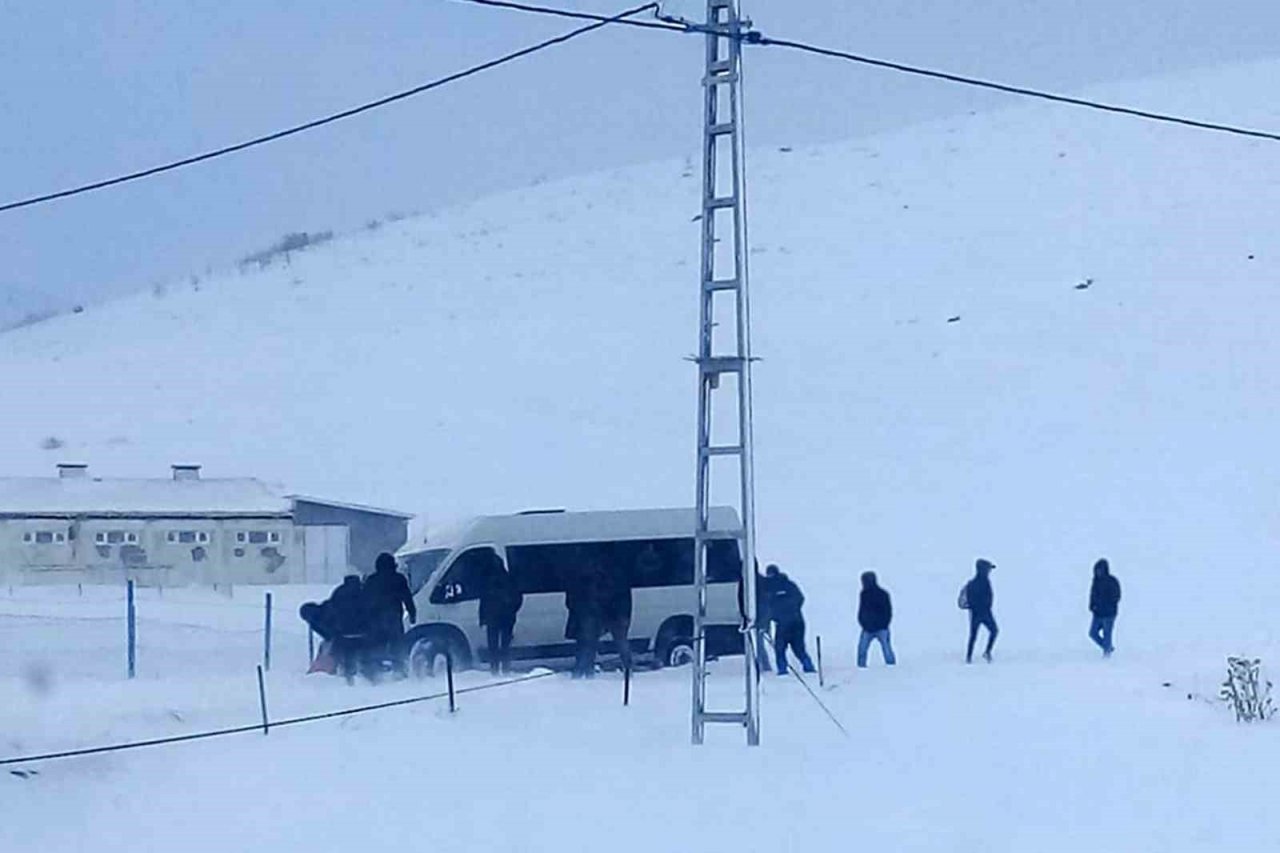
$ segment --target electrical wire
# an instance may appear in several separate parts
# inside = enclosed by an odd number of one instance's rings
[[[629,20],[633,16],[646,11],[659,11],[655,1],[611,16],[606,16],[508,0],[460,0],[472,4],[591,21],[589,25],[421,85],[361,105],[268,134],[164,164],[54,192],[0,204],[0,213],[24,208],[127,183],[235,153],[304,132],[403,100],[529,55],[608,25],[630,26],[686,34],[702,33],[736,37],[717,29],[668,18],[652,21]],[[1280,141],[1278,133],[1086,99],[891,61],[794,40],[772,38],[752,29],[736,35],[746,44],[789,49],[936,80],[1185,127],[1271,141]]]
[[[849,733],[840,721],[796,670],[794,666],[788,667],[788,671],[804,688],[815,702],[830,720],[846,738],[850,737]],[[774,639],[769,636],[767,632],[761,632],[767,644],[777,653],[778,649]]]
[[[626,10],[612,17],[602,17],[593,23],[409,89],[316,119],[237,143],[160,165],[58,191],[0,204],[0,213],[32,206],[138,180],[217,158],[305,132],[348,118],[433,90],[568,41],[642,12],[655,10],[659,7],[655,1]]]
[[[737,36],[746,44],[789,49],[917,76],[1010,94],[1165,123],[1271,141],[1280,141],[1280,134],[1223,123],[1216,123],[1172,114],[1079,98],[1041,90],[883,59],[784,38],[772,38],[756,30],[744,30]],[[469,3],[546,15],[604,22],[606,16],[508,0],[461,0]],[[688,23],[673,24],[670,19],[663,19],[666,23],[624,20],[611,22],[620,25],[660,29],[680,33],[712,33],[728,38],[735,37],[728,33]]]
[[[525,12],[569,19],[595,21],[603,23],[609,22],[638,28],[664,30],[682,33],[696,32],[700,29],[694,25],[678,23],[671,19],[663,19],[656,21],[637,20],[607,16],[591,13],[536,4],[523,3],[512,0],[457,0],[457,2]],[[661,4],[655,3],[655,7]]]
[[[786,48],[923,77],[1101,111],[1205,130],[1280,142],[1280,134],[1221,123],[1210,122],[1167,113],[1158,112],[1058,94],[1050,92],[880,59],[787,39],[774,39],[762,34],[753,44]]]

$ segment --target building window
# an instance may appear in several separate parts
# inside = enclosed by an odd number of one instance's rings
[[[138,544],[139,540],[138,534],[134,532],[122,531],[109,531],[99,532],[95,534],[95,543],[101,545],[128,544]]]
[[[256,544],[260,545],[267,544],[278,544],[281,540],[281,536],[279,532],[260,531],[241,531],[236,534],[236,541],[239,543]]]
[[[186,530],[182,531],[169,531],[167,535],[167,541],[171,544],[205,544],[209,542],[209,534],[204,531],[195,531]]]
[[[67,540],[67,535],[65,531],[51,531],[44,530],[40,531],[28,531],[23,533],[23,542],[26,544],[41,545],[56,544],[64,544]]]

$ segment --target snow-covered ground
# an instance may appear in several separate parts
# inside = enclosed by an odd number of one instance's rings
[[[341,849],[386,842],[451,850],[560,848],[578,832],[614,849],[726,848],[942,850],[1218,850],[1234,844],[1266,849],[1280,833],[1266,778],[1280,757],[1275,727],[1239,727],[1211,698],[1231,652],[1279,661],[1276,509],[1279,349],[1273,216],[1280,203],[1276,145],[1034,105],[832,146],[752,153],[751,170],[761,556],[781,562],[806,589],[811,630],[823,634],[835,689],[820,694],[852,735],[845,739],[794,681],[766,685],[764,747],[747,752],[736,732],[717,731],[705,750],[687,747],[688,672],[642,674],[632,708],[620,708],[618,682],[549,679],[467,696],[456,716],[428,704],[252,736],[49,764],[35,779],[2,781],[0,840],[32,849]],[[449,516],[541,506],[597,508],[687,505],[692,495],[695,312],[698,180],[684,164],[666,162],[496,196],[433,218],[404,221],[294,255],[290,265],[169,288],[0,336],[0,371],[8,380],[0,470],[35,475],[72,456],[104,475],[156,475],[173,461],[202,461],[212,475],[257,475],[308,492]],[[193,590],[143,602],[141,681],[124,685],[119,592],[20,591],[0,596],[1,738],[7,755],[254,721],[261,600],[243,589],[230,602]],[[1269,88],[1280,64],[1258,64],[1117,87],[1102,97],[1263,127],[1280,127]],[[422,685],[353,688],[297,674],[305,640],[281,591],[280,656],[269,680],[274,710],[283,716],[410,694]],[[856,574],[873,567],[895,597],[898,668],[851,672]],[[1001,634],[996,665],[964,667],[956,592],[978,555],[993,558]],[[1115,659],[1104,663],[1084,637],[1089,566],[1107,555],[1125,587]],[[31,665],[52,671],[52,691],[31,691]],[[715,689],[737,686],[736,662],[720,663]]]
[[[1140,648],[1131,631],[1119,657],[1104,663],[1076,630],[1055,650],[1031,648],[1012,635],[994,666],[959,664],[960,617],[926,643],[910,642],[897,669],[853,670],[848,642],[826,637],[828,689],[813,688],[850,733],[844,737],[796,682],[770,677],[764,685],[764,747],[746,751],[738,732],[715,729],[701,750],[687,746],[688,669],[638,673],[627,709],[616,674],[586,684],[560,676],[463,695],[455,715],[440,701],[255,734],[19,767],[40,770],[32,779],[4,778],[0,841],[12,850],[95,850],[176,849],[346,850],[354,845],[427,844],[437,850],[554,850],[577,832],[621,850],[667,849],[693,838],[716,849],[836,850],[858,843],[896,850],[1211,850],[1273,838],[1280,822],[1266,809],[1265,769],[1277,758],[1274,728],[1242,728],[1205,698],[1214,685],[1192,665]],[[7,678],[0,741],[7,756],[256,723],[258,714],[254,668],[260,653],[260,608],[248,599],[178,591],[141,597],[140,681],[124,683],[122,622],[69,660],[57,639],[89,635],[79,618],[107,618],[124,604],[112,591],[85,590],[89,603],[26,589],[0,602],[1,612],[42,614],[42,624],[2,618],[8,649],[16,642],[58,651],[48,691]],[[334,678],[300,675],[306,640],[293,625],[277,641],[268,691],[276,719],[436,692],[439,681],[348,688]],[[725,700],[740,681],[737,659],[712,665],[713,691]],[[183,671],[154,656],[161,637],[169,654],[189,653],[191,665]],[[465,673],[463,687],[489,683],[486,675]],[[87,677],[76,668],[90,661],[107,668]],[[195,625],[225,644],[218,655]]]

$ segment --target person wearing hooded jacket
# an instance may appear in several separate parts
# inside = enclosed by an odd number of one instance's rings
[[[404,634],[404,616],[407,611],[410,623],[416,623],[417,611],[407,579],[398,571],[395,556],[385,552],[378,555],[375,564],[375,572],[364,581],[364,593],[371,629],[371,644],[381,645],[394,663],[397,671],[404,674],[406,669],[402,647]]]
[[[857,667],[866,668],[869,648],[873,639],[879,643],[884,661],[888,666],[896,665],[896,657],[892,648],[889,629],[892,618],[892,605],[889,593],[878,585],[876,573],[867,570],[861,576],[862,589],[860,595],[858,614],[858,620],[861,630],[857,651]]]
[[[796,656],[807,674],[816,670],[806,649],[805,634],[806,627],[802,611],[804,596],[797,584],[793,581],[775,565],[768,565],[765,574],[765,598],[770,616],[774,624],[774,639],[776,663],[779,676],[785,676],[788,672],[786,653],[789,648]]]
[[[360,659],[366,645],[369,627],[362,584],[358,575],[347,575],[342,582],[319,608],[323,615],[317,631],[329,644],[338,674],[343,675],[350,684],[360,669]]]
[[[992,658],[991,654],[998,632],[998,627],[993,614],[994,593],[989,576],[995,565],[986,559],[977,559],[975,567],[975,575],[963,587],[961,595],[961,607],[969,611],[970,627],[966,655],[966,663],[972,663],[973,651],[979,628],[986,627],[988,631],[987,644],[982,658],[990,663]]]
[[[1122,591],[1119,582],[1110,572],[1109,562],[1105,559],[1100,559],[1094,564],[1089,606],[1092,617],[1089,636],[1103,651],[1104,656],[1109,657],[1114,651],[1112,637]]]

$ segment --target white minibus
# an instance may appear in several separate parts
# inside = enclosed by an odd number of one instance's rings
[[[649,657],[658,667],[689,663],[693,654],[695,512],[687,508],[596,512],[534,511],[510,515],[477,517],[401,550],[398,557],[418,606],[418,624],[405,634],[411,672],[420,676],[439,673],[448,654],[458,668],[489,661],[485,635],[478,618],[479,601],[495,552],[523,596],[510,651],[512,661],[528,664],[554,664],[574,657],[575,644],[566,637],[566,583],[585,559],[597,562],[605,572],[623,573],[633,593],[629,640],[634,655]],[[714,508],[710,514],[711,543],[708,549],[707,655],[741,654],[742,644],[737,587],[741,573],[738,514],[731,508]],[[613,658],[614,646],[606,641],[600,647],[602,662]]]

